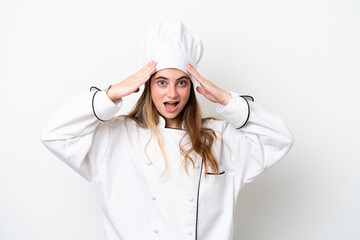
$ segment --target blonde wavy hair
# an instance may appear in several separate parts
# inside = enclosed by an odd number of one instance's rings
[[[212,129],[203,127],[203,124],[206,120],[214,118],[202,118],[200,107],[196,98],[193,84],[191,80],[190,95],[187,103],[180,114],[180,120],[185,128],[186,133],[179,142],[180,151],[184,158],[185,170],[188,175],[188,165],[191,163],[193,167],[195,167],[195,163],[191,155],[194,152],[198,154],[203,160],[205,170],[206,169],[211,168],[214,174],[219,174],[219,165],[212,151],[212,146],[217,137],[216,132]],[[154,75],[145,83],[145,87],[141,95],[136,104],[129,114],[124,116],[133,120],[141,127],[151,129],[151,136],[145,148],[145,153],[151,162],[146,150],[148,145],[153,137],[155,136],[159,145],[163,157],[165,161],[165,168],[161,176],[167,175],[168,170],[167,159],[164,149],[164,141],[162,136],[157,127],[159,120],[159,114],[152,100],[151,95],[150,81]],[[189,141],[185,141],[187,135]],[[207,171],[205,171],[205,178],[207,174]]]

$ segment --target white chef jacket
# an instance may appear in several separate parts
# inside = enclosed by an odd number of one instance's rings
[[[187,131],[179,129],[166,128],[164,119],[160,117],[158,128],[164,140],[169,172],[167,177],[161,177],[165,164],[155,137],[147,147],[147,157],[145,151],[145,147],[150,137],[150,130],[138,126],[133,120],[122,117],[114,117],[123,103],[114,104],[105,92],[98,89],[78,96],[63,107],[54,112],[41,137],[42,141],[48,149],[77,172],[94,186],[103,211],[103,218],[107,240],[197,240],[231,240],[233,235],[233,223],[234,211],[239,191],[245,184],[250,182],[265,169],[273,165],[285,155],[293,144],[293,137],[279,116],[264,109],[257,104],[233,93],[231,101],[225,106],[218,104],[216,110],[226,120],[207,120],[204,125],[215,130],[218,137],[213,146],[213,152],[219,163],[220,175],[211,174],[211,169],[206,169],[209,173],[205,179],[202,158],[195,154],[191,155],[196,162],[195,169],[190,163],[187,176],[183,166],[183,157],[179,150],[179,141]]]

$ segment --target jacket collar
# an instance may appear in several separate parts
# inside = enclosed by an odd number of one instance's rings
[[[157,128],[166,129],[170,129],[181,130],[185,131],[186,130],[184,124],[184,122],[181,123],[181,129],[169,128],[165,127],[166,125],[166,121],[164,117],[160,115],[159,116],[159,122],[157,126],[159,127]]]

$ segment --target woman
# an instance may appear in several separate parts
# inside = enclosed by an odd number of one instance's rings
[[[81,94],[67,105],[55,112],[42,136],[42,141],[50,150],[87,180],[94,185],[102,207],[104,223],[107,239],[115,240],[154,239],[200,239],[204,240],[223,239],[232,239],[233,229],[233,216],[238,194],[241,188],[284,156],[289,150],[293,142],[292,136],[281,119],[253,102],[232,92],[228,93],[202,77],[195,68],[202,55],[202,45],[197,36],[188,31],[182,23],[177,21],[163,21],[151,25],[143,48],[144,60],[153,58],[157,61],[149,61],[140,71],[126,79],[103,90],[92,88],[90,93]],[[192,81],[196,81],[201,85],[195,89],[212,102],[217,103],[217,111],[226,120],[202,119],[196,98]],[[134,109],[128,116],[113,117],[121,107],[123,98],[137,91],[144,83],[145,88]]]

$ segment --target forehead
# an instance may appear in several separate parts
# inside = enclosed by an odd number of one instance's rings
[[[189,76],[184,72],[181,70],[174,68],[166,68],[168,69],[163,69],[156,72],[153,77],[155,78],[161,76],[171,79],[171,78],[175,78],[176,79],[184,76],[187,77]]]

